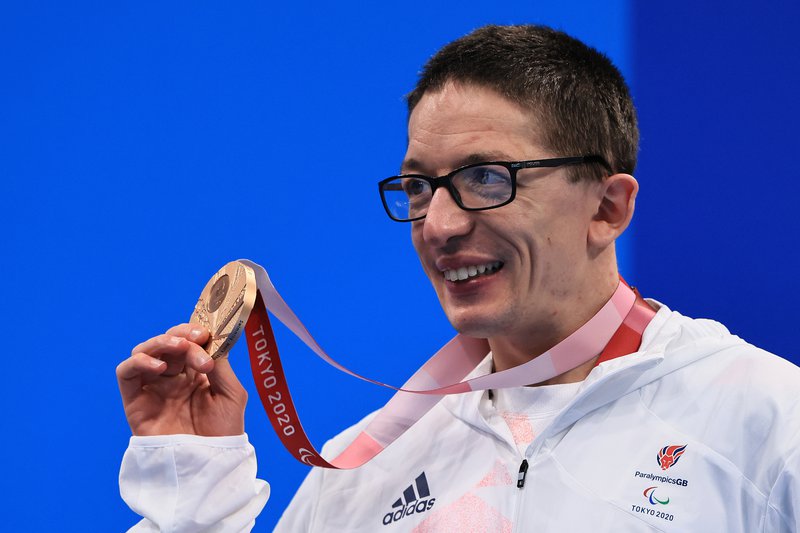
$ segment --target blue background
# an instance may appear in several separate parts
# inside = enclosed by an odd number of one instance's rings
[[[117,470],[128,436],[113,370],[135,344],[188,317],[202,285],[224,262],[246,256],[266,266],[282,294],[329,352],[356,371],[397,384],[452,334],[414,255],[406,225],[391,223],[382,211],[374,182],[395,172],[404,152],[406,115],[402,95],[411,89],[420,66],[438,47],[484,23],[543,22],[563,29],[608,53],[628,76],[640,114],[642,146],[637,174],[641,187],[636,220],[622,246],[622,271],[643,291],[688,315],[718,318],[738,335],[797,362],[794,303],[798,298],[797,152],[800,84],[797,40],[789,31],[800,12],[795,2],[627,2],[542,1],[538,2],[405,2],[399,5],[235,2],[4,2],[0,3],[0,174],[4,190],[2,279],[11,291],[3,308],[5,383],[1,390],[4,530],[123,530],[137,520],[118,497]],[[390,393],[343,376],[321,363],[283,330],[277,332],[303,422],[318,445],[387,400]],[[282,449],[257,401],[242,344],[230,358],[251,395],[246,428],[259,452],[260,475],[271,482],[274,493],[256,528],[269,531],[307,470]]]

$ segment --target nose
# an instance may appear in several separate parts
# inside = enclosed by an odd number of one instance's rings
[[[433,246],[440,247],[444,246],[453,239],[466,235],[473,229],[473,213],[463,210],[456,204],[449,191],[443,187],[439,187],[433,194],[426,216],[423,220],[423,229],[422,233],[424,241]]]

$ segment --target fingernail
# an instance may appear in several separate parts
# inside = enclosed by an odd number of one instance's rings
[[[203,334],[204,333],[203,329],[199,328],[192,328],[189,334],[189,339],[193,341],[195,341],[200,338]]]
[[[196,358],[196,362],[197,366],[201,366],[208,362],[211,358],[209,356],[205,355],[197,355]]]
[[[153,359],[150,362],[150,363],[153,368],[157,368],[161,366],[164,362],[163,360]]]

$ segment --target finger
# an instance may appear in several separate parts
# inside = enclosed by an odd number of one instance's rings
[[[171,327],[165,334],[155,336],[138,345],[132,350],[132,354],[138,352],[150,353],[157,350],[180,345],[176,338],[183,338],[199,345],[203,345],[208,341],[210,333],[206,328],[199,324],[185,323]]]
[[[162,334],[152,338],[136,346],[132,351],[132,355],[139,353],[144,353],[151,357],[163,360],[167,363],[167,368],[161,373],[165,377],[170,377],[182,373],[186,364],[187,352],[189,351],[191,343],[182,337],[178,337],[166,334]]]
[[[186,361],[186,364],[198,370],[207,363],[210,358],[203,347],[183,337],[165,333],[146,340],[137,346],[131,351],[131,355],[138,353],[145,353],[153,357],[167,361]]]
[[[167,362],[169,367],[164,375],[174,375],[183,371],[185,365],[204,373],[210,371],[213,365],[209,356],[201,346],[182,337],[168,334],[163,334],[152,338],[138,345],[133,349],[132,353],[144,353]]]
[[[171,327],[166,333],[168,334],[183,337],[200,348],[200,351],[194,346],[189,347],[189,362],[188,367],[202,373],[210,372],[214,366],[213,361],[203,347],[209,341],[211,334],[209,330],[200,324],[194,323],[186,323]]]
[[[171,335],[185,338],[190,341],[203,346],[209,339],[210,333],[206,328],[199,324],[195,323],[184,323],[172,327],[165,333]]]
[[[246,397],[246,392],[237,377],[227,357],[223,357],[215,360],[213,369],[207,373],[209,383],[213,392],[231,397],[235,397],[243,395]]]
[[[177,336],[176,339],[180,339],[176,346],[175,351],[167,350],[158,356],[169,364],[162,376],[169,377],[182,373],[192,374],[197,373],[206,373],[210,371],[214,368],[214,362],[203,347]]]
[[[208,354],[203,347],[187,340],[186,343],[186,348],[185,363],[187,367],[201,373],[208,373],[214,368],[215,362]]]
[[[119,364],[116,369],[116,373],[121,394],[124,402],[126,402],[136,396],[141,390],[142,380],[151,377],[157,376],[164,373],[168,365],[163,361],[143,353],[136,353]]]
[[[176,355],[186,350],[186,339],[182,337],[166,334],[162,334],[151,338],[139,344],[132,349],[131,354],[140,353],[145,353],[155,356],[167,354],[172,355]]]

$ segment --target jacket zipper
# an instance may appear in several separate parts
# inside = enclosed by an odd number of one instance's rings
[[[516,484],[517,488],[516,503],[514,516],[514,520],[512,526],[513,531],[523,531],[520,523],[522,511],[522,507],[524,503],[524,492],[529,464],[526,456],[523,456],[518,472],[517,482]]]
[[[524,486],[528,468],[528,464],[527,459],[523,459],[519,469],[517,483],[517,488],[522,489]]]

